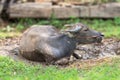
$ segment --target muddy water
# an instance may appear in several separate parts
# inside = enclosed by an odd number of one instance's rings
[[[106,58],[104,57],[113,56],[120,55],[120,40],[112,39],[104,39],[103,42],[98,44],[99,43],[89,44],[84,44],[84,45],[82,44],[78,45],[75,51],[75,53],[79,54],[80,57],[81,55],[81,60],[97,59]],[[30,62],[19,55],[16,55],[12,50],[17,47],[19,47],[19,38],[9,38],[7,39],[0,39],[0,55],[4,56],[8,56],[13,58],[15,60],[24,60]],[[71,57],[71,60],[75,60],[75,58]]]

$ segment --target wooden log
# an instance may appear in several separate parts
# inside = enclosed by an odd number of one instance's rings
[[[47,5],[41,5],[41,3],[25,3],[23,4],[17,4],[11,5],[8,12],[9,12],[10,16],[10,18],[16,18],[20,17],[20,18],[24,17],[37,18],[50,18],[52,14],[53,16],[53,13],[55,17],[58,18],[63,18],[78,17],[86,17],[90,18],[88,17],[92,18],[90,17],[99,18],[109,18],[120,17],[120,3],[111,3],[99,5],[91,6],[75,6],[71,5],[70,7],[57,6]]]
[[[80,15],[79,14],[79,10],[77,8],[69,7],[55,6],[51,7],[53,8],[53,13],[56,18],[60,18],[60,19],[74,17],[79,17]]]
[[[74,8],[78,10],[79,12],[79,17],[90,17],[90,8],[87,6],[71,6]]]
[[[35,3],[23,3],[21,4],[17,4],[11,5],[8,12],[9,12],[10,19],[11,18],[20,18],[18,17],[22,18],[26,18],[24,17],[30,18],[28,17],[33,18],[49,18],[51,16],[52,12],[51,4],[47,4]]]
[[[80,10],[80,14],[79,17],[83,17],[94,18],[111,18],[120,17],[120,3],[109,3],[105,4],[98,5],[86,6],[74,6],[74,8],[78,8]]]
[[[107,4],[104,4],[95,6],[91,6],[90,9],[90,13],[89,11],[90,15],[88,16],[92,17],[103,18],[109,18],[120,17],[120,3],[111,3]]]

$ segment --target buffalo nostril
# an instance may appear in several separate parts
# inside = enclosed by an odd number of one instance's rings
[[[100,35],[96,36],[92,36],[93,40],[94,38],[97,43],[101,43],[102,39],[103,36],[105,36],[100,33]]]

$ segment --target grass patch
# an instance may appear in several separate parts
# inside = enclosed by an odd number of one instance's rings
[[[120,68],[119,70],[120,66],[120,58],[116,58],[118,59],[114,58],[111,63],[106,63],[100,66],[93,67],[93,68],[89,70],[85,70],[83,71],[82,69],[83,73],[82,71],[81,76],[84,76],[84,80],[120,80],[120,74],[119,76],[120,72]]]
[[[21,33],[19,32],[0,32],[0,39],[8,38],[13,37],[17,37],[21,35]]]
[[[27,65],[23,63],[19,62],[16,62],[11,59],[4,57],[0,57],[0,80],[79,80],[79,78],[78,71],[75,69],[57,69],[56,67],[52,66],[47,67],[43,67],[40,65],[32,66],[34,65]]]
[[[20,62],[16,62],[9,58],[4,57],[0,57],[0,79],[3,80],[119,80],[120,78],[120,68],[119,70],[120,66],[120,58],[116,58],[111,61],[111,63],[104,63],[106,64],[96,66],[90,69],[82,69],[78,70],[73,68],[71,69],[61,69],[54,67],[56,66],[52,66],[42,67],[39,63],[39,65],[32,66],[34,65],[28,65]]]

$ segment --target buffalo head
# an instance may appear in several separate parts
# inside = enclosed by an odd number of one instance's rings
[[[70,28],[64,31],[67,32],[68,32],[73,35],[71,36],[74,37],[79,44],[83,44],[88,43],[86,44],[91,43],[96,43],[94,42],[100,43],[101,42],[104,35],[101,33],[96,31],[89,28],[85,25],[81,23],[75,23],[77,24],[72,24],[64,25]]]

